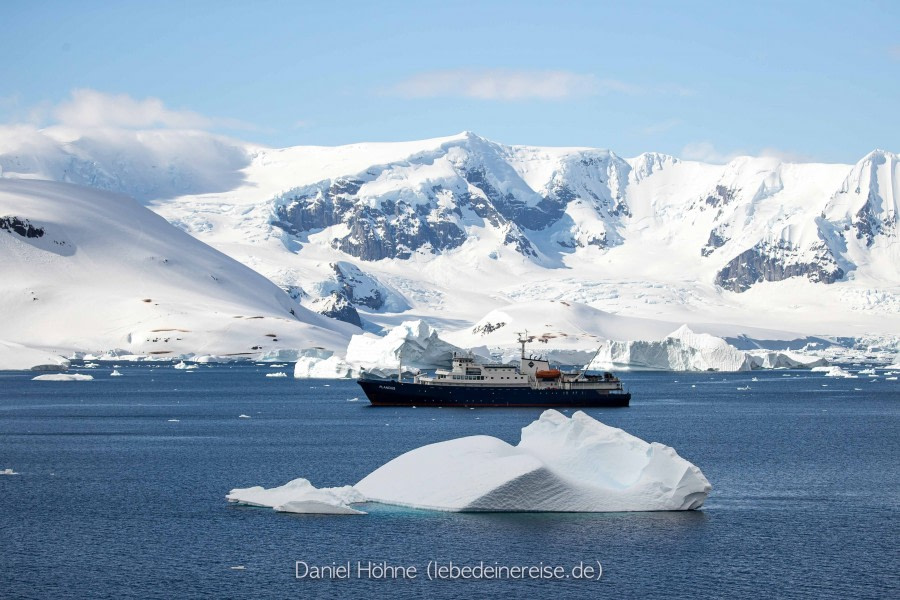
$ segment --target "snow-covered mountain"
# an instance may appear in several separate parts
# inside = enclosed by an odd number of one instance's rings
[[[898,240],[898,157],[888,151],[874,151],[854,165],[788,163],[772,157],[740,157],[725,165],[707,164],[651,153],[625,159],[610,151],[585,148],[547,148],[501,145],[471,133],[417,142],[270,149],[214,138],[215,159],[199,161],[204,175],[179,191],[170,168],[179,162],[162,152],[157,170],[123,142],[102,156],[93,152],[100,142],[64,141],[57,131],[48,146],[79,157],[83,182],[94,180],[144,199],[171,222],[270,278],[306,306],[353,322],[360,315],[365,326],[394,325],[409,317],[422,317],[449,330],[469,327],[491,310],[522,301],[557,300],[580,302],[610,313],[680,323],[717,322],[818,334],[897,333],[900,328],[900,244]],[[0,146],[3,175],[60,179],[59,171],[42,170],[40,157],[51,151],[16,146],[17,162],[10,159],[10,140]],[[139,172],[139,189],[129,190],[129,173]]]
[[[126,353],[172,357],[184,354],[203,354],[253,356],[284,348],[322,347],[343,350],[357,328],[306,310],[263,276],[179,230],[128,197],[68,184],[44,181],[0,179],[0,296],[0,314],[4,315],[0,340],[67,353],[75,351],[99,353],[114,350]]]

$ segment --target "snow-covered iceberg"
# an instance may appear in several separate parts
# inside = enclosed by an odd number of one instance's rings
[[[39,375],[31,379],[34,381],[90,381],[94,379],[92,375],[77,374],[59,373],[57,374],[51,374]]]
[[[317,489],[307,479],[299,478],[278,487],[266,489],[260,486],[233,489],[225,496],[228,501],[251,506],[270,507],[280,512],[319,514],[365,514],[364,512],[351,508],[349,504],[362,502],[366,500],[351,486]]]
[[[425,369],[450,366],[454,352],[459,352],[460,348],[449,343],[440,338],[435,330],[422,320],[404,322],[391,330],[383,337],[366,334],[352,336],[346,352],[346,362],[365,369],[396,369],[402,358],[402,365]]]
[[[698,468],[678,455],[672,448],[656,443],[648,443],[620,429],[608,426],[579,411],[570,418],[555,410],[546,410],[539,419],[523,429],[520,443],[516,447],[491,436],[472,436],[429,445],[409,452],[389,462],[360,481],[355,488],[371,501],[422,508],[455,511],[535,511],[580,512],[686,510],[700,508],[712,487]]]
[[[841,367],[836,365],[834,366],[827,366],[815,367],[810,370],[813,372],[824,372],[825,376],[828,377],[857,378],[859,376],[847,371]]]
[[[828,361],[823,358],[815,356],[810,356],[793,352],[779,351],[753,351],[749,353],[752,363],[753,369],[778,369],[782,368],[793,369],[800,369],[820,367],[828,365]]]
[[[367,501],[426,509],[450,511],[491,511],[598,512],[688,510],[701,508],[712,486],[697,467],[679,456],[673,448],[657,443],[648,443],[620,429],[606,425],[579,411],[570,418],[555,410],[548,410],[522,430],[521,441],[515,446],[492,436],[473,436],[427,445],[401,455],[372,472],[354,486],[316,490],[303,478],[269,490],[259,487],[232,490],[227,497],[231,501],[299,512],[333,512],[334,508],[349,509],[349,504]]]
[[[333,352],[329,350],[319,349],[310,349],[301,351],[296,361],[294,369],[294,378],[329,379],[346,379],[358,376],[358,370]]]
[[[708,334],[696,334],[684,324],[661,341],[610,341],[602,345],[597,355],[588,368],[599,370],[655,370],[678,371],[745,371],[753,368],[753,362],[749,355],[728,344],[724,339]]]

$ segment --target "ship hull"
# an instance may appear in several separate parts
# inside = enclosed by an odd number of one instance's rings
[[[563,390],[533,389],[529,387],[477,387],[417,384],[383,380],[372,380],[360,379],[359,384],[373,406],[424,406],[459,407],[550,407],[555,408],[628,407],[631,396],[629,392],[589,389]]]

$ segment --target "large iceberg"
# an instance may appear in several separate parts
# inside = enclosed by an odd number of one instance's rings
[[[371,334],[353,335],[347,348],[346,362],[365,369],[396,369],[401,360],[404,366],[426,369],[451,366],[453,352],[459,352],[460,348],[449,343],[440,338],[435,330],[422,320],[406,321],[390,330],[385,336],[379,337]]]
[[[793,369],[802,369],[828,366],[828,361],[824,358],[785,351],[774,351],[756,350],[749,352],[754,369],[778,369],[782,368]]]
[[[688,510],[701,508],[712,486],[697,467],[679,456],[673,448],[657,443],[648,443],[620,429],[608,426],[579,411],[570,418],[555,410],[547,410],[535,421],[522,430],[521,441],[515,446],[494,437],[479,435],[427,445],[403,454],[374,471],[352,487],[315,490],[304,480],[296,480],[276,489],[251,488],[232,490],[227,499],[248,504],[287,507],[293,502],[305,503],[306,512],[315,512],[308,503],[311,494],[326,493],[324,512],[331,512],[334,503],[349,509],[349,504],[364,501],[443,511],[491,511],[598,512]]]
[[[342,359],[331,350],[319,349],[308,349],[300,352],[294,367],[294,378],[328,379],[338,379],[353,378],[358,376],[359,370]]]
[[[520,443],[516,447],[491,436],[472,436],[429,445],[409,452],[389,462],[360,481],[355,488],[371,501],[421,508],[454,511],[527,511],[588,512],[686,510],[700,508],[712,487],[698,468],[680,457],[672,448],[656,443],[648,443],[620,429],[608,426],[579,411],[570,418],[555,410],[546,410],[539,419],[523,429]]]
[[[610,341],[603,344],[590,365],[590,369],[609,370],[723,371],[745,371],[753,368],[753,362],[750,356],[728,344],[724,339],[712,335],[695,333],[684,324],[661,341]]]

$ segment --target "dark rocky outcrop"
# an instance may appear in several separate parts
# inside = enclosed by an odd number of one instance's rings
[[[13,216],[0,217],[0,228],[19,235],[26,238],[41,238],[45,233],[43,228],[32,225],[27,219],[23,219]]]
[[[812,259],[803,260],[796,249],[786,242],[781,242],[777,245],[761,243],[739,254],[717,273],[715,283],[725,289],[737,292],[744,292],[756,283],[764,281],[779,281],[793,277],[807,277],[810,281],[830,284],[845,277],[845,272],[838,264],[824,243],[815,244],[811,249],[813,255]]]
[[[341,292],[333,291],[330,296],[316,299],[312,304],[313,309],[322,315],[342,321],[361,327],[362,323],[359,314],[356,309],[350,302],[346,295]]]

